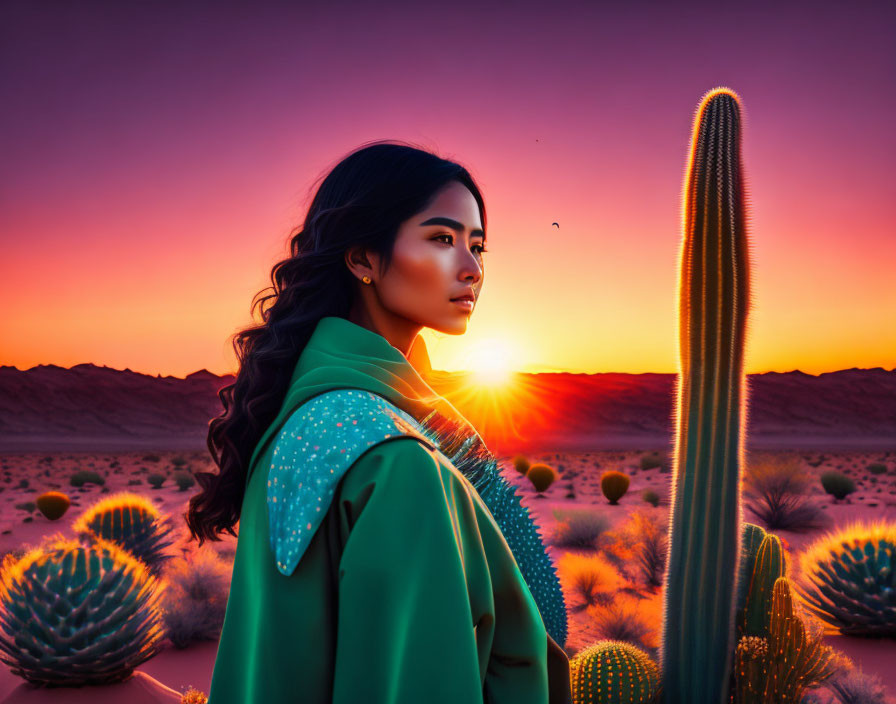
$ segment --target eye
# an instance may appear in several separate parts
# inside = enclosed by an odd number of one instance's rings
[[[439,238],[447,238],[447,244],[453,244],[453,236],[449,233],[441,233],[432,238],[435,240],[439,240]],[[472,249],[480,254],[489,251],[483,244],[477,244],[473,245]]]

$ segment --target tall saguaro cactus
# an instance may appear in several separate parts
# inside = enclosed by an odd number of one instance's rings
[[[662,641],[660,651],[663,698],[666,704],[721,704],[727,700],[735,639],[736,584],[741,536],[740,480],[743,463],[748,391],[744,371],[750,271],[746,223],[746,192],[741,159],[741,108],[737,94],[726,88],[715,88],[704,96],[696,113],[683,197],[683,241],[680,254],[679,305],[679,344],[680,360],[675,409],[676,430],[669,552],[664,596]]]

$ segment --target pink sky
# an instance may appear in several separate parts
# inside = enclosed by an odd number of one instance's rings
[[[896,153],[896,54],[892,40],[896,5],[881,3],[661,7],[633,2],[612,8],[565,2],[501,9],[454,2],[430,10],[415,4],[301,6],[156,8],[97,3],[44,10],[23,2],[2,9],[0,146],[0,300],[3,328],[0,362],[24,369],[43,362],[66,366],[86,362],[181,377],[203,367],[220,374],[236,369],[229,336],[248,323],[251,297],[268,283],[270,268],[285,252],[289,230],[302,219],[308,185],[350,149],[372,139],[404,139],[464,163],[482,186],[488,211],[489,245],[482,298],[465,336],[425,333],[435,368],[473,368],[472,358],[503,344],[514,368],[526,371],[669,372],[677,371],[676,270],[680,236],[680,197],[693,113],[705,91],[724,85],[740,94],[746,114],[742,155],[750,188],[754,299],[746,372],[802,370],[814,374],[849,367],[896,367],[896,186],[891,173]]]

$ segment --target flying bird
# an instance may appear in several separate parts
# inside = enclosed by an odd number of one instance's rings
[[[557,222],[553,222],[552,225],[553,226],[557,226],[559,230],[559,224]]]

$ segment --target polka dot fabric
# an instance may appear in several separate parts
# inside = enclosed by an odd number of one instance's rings
[[[271,544],[278,570],[285,575],[291,575],[327,512],[340,479],[360,455],[372,446],[398,435],[411,435],[419,438],[428,446],[436,449],[431,441],[419,430],[420,426],[412,416],[377,394],[358,389],[338,389],[318,395],[306,402],[290,416],[276,439],[267,481],[267,499]]]

